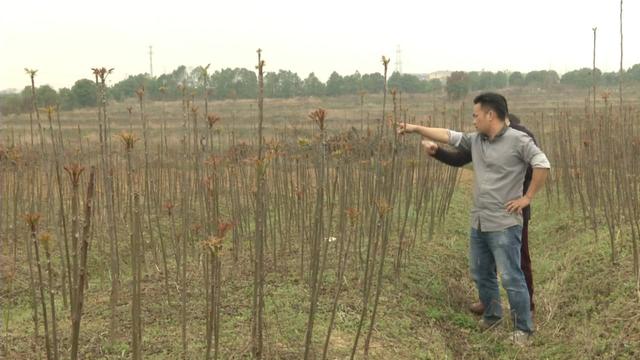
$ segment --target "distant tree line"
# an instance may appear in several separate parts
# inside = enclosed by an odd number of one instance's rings
[[[415,75],[395,72],[388,79],[388,88],[396,88],[403,93],[424,93],[445,91],[450,99],[460,99],[470,92],[482,90],[496,90],[508,87],[524,87],[547,88],[561,84],[581,88],[586,88],[592,86],[592,71],[589,67],[568,72],[560,76],[553,70],[532,71],[527,73],[515,72],[453,72],[443,81],[436,79],[424,80]],[[265,97],[270,98],[287,98],[301,96],[329,96],[352,95],[365,93],[374,94],[383,90],[384,76],[380,73],[362,74],[358,72],[343,76],[334,71],[324,83],[312,72],[303,80],[297,73],[285,70],[265,74]],[[204,95],[204,72],[202,66],[189,70],[184,66],[180,66],[172,72],[155,77],[144,74],[133,75],[109,87],[108,95],[111,100],[120,101],[134,96],[137,89],[144,86],[147,98],[151,100],[176,100],[194,95],[200,98]],[[226,68],[208,74],[207,91],[209,99],[251,99],[257,97],[257,77],[254,71],[244,68]],[[82,79],[75,82],[71,88],[62,88],[57,91],[48,85],[39,86],[36,90],[37,101],[39,107],[58,106],[63,110],[96,106],[96,85],[93,80]],[[21,92],[0,94],[0,113],[5,114],[28,112],[31,108],[31,90],[28,85]],[[596,68],[596,82],[598,86],[615,86],[618,82],[619,72],[602,72]],[[640,64],[636,64],[627,70],[624,75],[626,84],[640,84]]]
[[[558,85],[562,85],[580,88],[587,88],[593,85],[592,68],[582,68],[577,70],[572,70],[560,76],[554,70],[541,70],[524,73],[516,71],[511,73],[499,72],[464,72],[458,71],[451,73],[446,82],[446,91],[449,99],[458,99],[462,98],[471,91],[498,89],[509,87],[549,88]],[[597,86],[615,87],[619,82],[619,72],[603,72],[595,68],[595,81]],[[640,84],[640,64],[636,64],[623,73],[625,83],[632,84]]]

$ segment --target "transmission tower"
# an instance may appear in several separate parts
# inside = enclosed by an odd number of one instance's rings
[[[400,45],[397,45],[396,52],[395,67],[395,71],[401,74],[402,74],[402,53]]]
[[[149,46],[149,52],[150,70],[150,77],[153,77],[153,60],[152,62],[153,53],[152,46]]]

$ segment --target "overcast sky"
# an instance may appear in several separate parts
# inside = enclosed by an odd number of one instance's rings
[[[514,70],[524,71],[553,69],[561,73],[581,67],[590,67],[592,60],[592,27],[597,26],[597,66],[606,71],[618,70],[620,58],[619,20],[619,1],[538,0],[534,1],[501,0],[469,1],[456,0],[422,1],[395,0],[377,1],[324,0],[315,2],[275,0],[267,1],[212,1],[61,0],[55,1],[13,0],[0,3],[0,89],[22,88],[29,83],[24,67],[38,69],[37,83],[50,85],[56,88],[69,87],[80,78],[92,78],[90,67],[114,67],[113,82],[135,74],[149,72],[149,45],[153,46],[153,70],[155,75],[171,71],[183,64],[189,67],[211,63],[211,68],[239,67],[254,68],[257,48],[262,48],[268,71],[292,70],[304,78],[312,71],[324,81],[334,69],[343,75],[381,71],[380,56],[385,55],[392,59],[391,70],[395,68],[397,46],[401,48],[402,71],[406,73],[425,73],[442,70]],[[640,62],[640,3],[635,0],[624,2],[624,68]]]

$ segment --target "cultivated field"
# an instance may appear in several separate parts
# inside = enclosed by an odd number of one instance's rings
[[[38,113],[7,116],[0,119],[0,359],[62,358],[101,359],[251,358],[284,359],[319,358],[427,359],[460,358],[636,358],[640,356],[640,278],[637,243],[640,238],[640,89],[626,89],[623,108],[616,93],[602,89],[595,106],[583,90],[557,89],[505,89],[510,109],[536,134],[553,167],[547,186],[534,200],[530,239],[537,307],[533,345],[525,349],[512,346],[507,338],[512,324],[506,321],[495,331],[481,332],[466,306],[478,296],[468,273],[468,219],[472,187],[472,168],[452,169],[430,158],[419,147],[419,138],[395,136],[394,124],[404,121],[471,131],[471,95],[461,101],[449,101],[442,95],[373,94],[332,98],[265,99],[263,110],[257,100],[204,101],[199,95],[176,102],[146,102],[143,91],[127,102],[68,112],[40,109]]]

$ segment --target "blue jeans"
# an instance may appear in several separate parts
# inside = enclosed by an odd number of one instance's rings
[[[500,274],[502,284],[507,293],[511,311],[511,316],[516,328],[529,333],[533,331],[530,307],[530,300],[525,278],[520,266],[522,226],[516,225],[500,231],[480,231],[472,228],[470,239],[470,271],[478,289],[480,299],[485,307],[484,318],[489,324],[501,319],[503,315],[497,278],[496,267]]]

